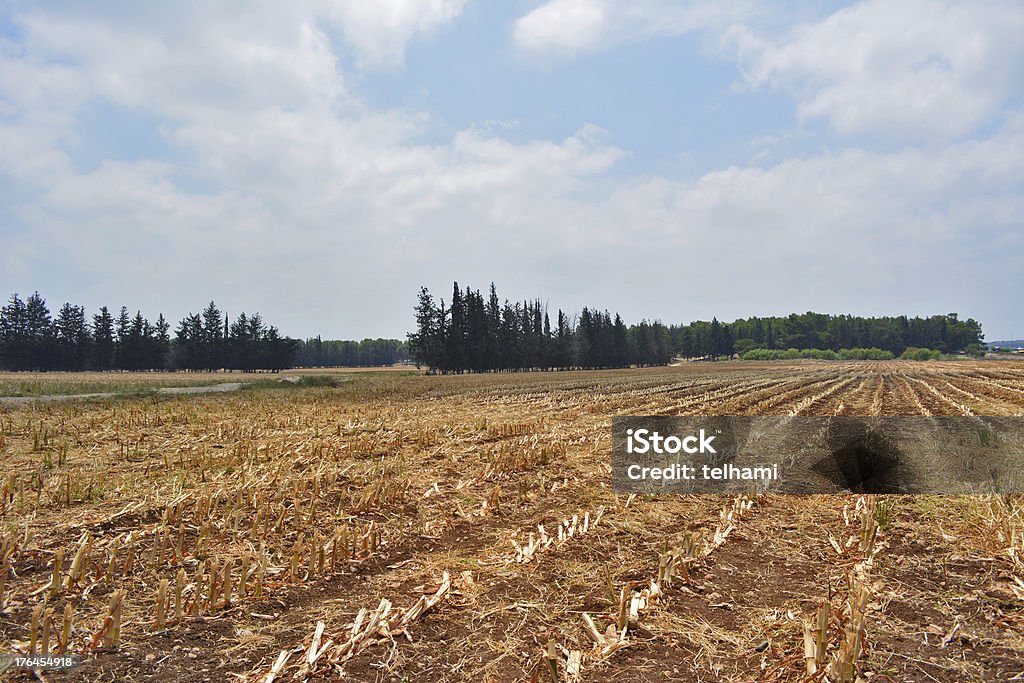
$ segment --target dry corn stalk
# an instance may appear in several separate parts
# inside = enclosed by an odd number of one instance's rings
[[[369,613],[364,607],[357,614],[350,629],[350,635],[349,640],[339,643],[331,659],[342,661],[347,660],[370,643],[375,642],[378,637],[390,637],[390,631],[386,625],[386,617],[390,613],[392,604],[389,600],[382,598],[377,608]]]
[[[295,677],[297,681],[306,681],[313,667],[320,657],[330,648],[334,641],[329,638],[326,643],[321,644],[325,626],[324,621],[318,621],[313,635],[305,656]]]
[[[86,531],[79,545],[79,547],[73,559],[71,568],[64,580],[64,588],[69,588],[77,584],[84,576],[87,566],[89,557],[91,553],[92,543],[91,535]]]
[[[223,603],[222,605],[225,609],[231,605],[233,581],[232,579],[233,559],[228,559],[225,563],[223,570],[223,577],[221,582],[221,586],[223,590]]]
[[[101,647],[105,649],[117,648],[120,640],[120,633],[121,617],[125,594],[125,590],[119,590],[112,593],[108,606],[107,612],[100,630],[92,636],[92,648]]]
[[[184,597],[183,595],[186,577],[184,568],[179,568],[176,576],[175,585],[175,608],[174,619],[175,623],[179,623],[183,620],[184,606]]]
[[[72,605],[68,602],[65,606],[61,632],[61,647],[60,652],[63,653],[67,652],[70,642],[72,633],[74,613]]]
[[[549,638],[545,650],[544,657],[546,668],[551,679],[552,683],[558,683],[558,657],[556,643],[553,638]]]
[[[35,655],[37,651],[40,621],[42,616],[43,606],[38,604],[32,611],[30,621],[29,653]]]
[[[512,543],[516,549],[516,553],[509,561],[519,563],[530,563],[538,553],[554,545],[559,547],[578,535],[583,535],[595,528],[605,513],[605,506],[600,506],[591,517],[590,511],[584,511],[582,519],[576,514],[570,519],[564,519],[558,527],[557,540],[548,535],[543,525],[538,525],[536,534],[531,531],[528,535],[528,541],[526,545],[521,545],[513,538]]]
[[[0,563],[0,612],[4,612],[6,605],[6,584],[10,571],[10,561],[8,557],[3,557]]]
[[[878,531],[878,525],[876,517],[877,505],[877,498],[873,495],[859,497],[857,505],[860,510],[861,528],[859,543],[859,547],[860,551],[863,556],[869,556],[873,550]]]
[[[291,652],[287,650],[280,651],[280,653],[270,671],[264,679],[263,683],[273,683],[284,669],[288,661],[291,656]]]
[[[421,618],[448,594],[452,585],[449,573],[445,571],[439,586],[430,596],[423,596],[407,610],[394,612],[392,602],[383,597],[375,610],[370,611],[364,608],[360,609],[352,623],[345,629],[349,632],[347,637],[336,636],[323,642],[324,628],[322,623],[318,623],[309,646],[305,648],[306,654],[296,674],[297,681],[316,673],[316,664],[322,660],[335,664],[346,661],[371,644],[392,639],[394,635],[404,632],[413,622]],[[272,681],[283,671],[284,665],[280,658],[264,681]]]
[[[111,584],[116,573],[117,563],[117,556],[121,541],[121,537],[117,535],[110,543],[108,547],[108,560],[105,579],[108,586]]]
[[[837,683],[853,683],[856,677],[856,663],[862,651],[866,624],[866,611],[869,595],[866,585],[854,570],[849,577],[850,587],[848,598],[846,621],[839,649],[833,656],[828,671],[830,678]]]
[[[720,512],[720,519],[715,529],[711,542],[706,544],[703,554],[707,555],[725,543],[728,537],[736,527],[736,523],[740,520],[754,507],[755,498],[745,493],[734,498],[731,504],[723,508]]]
[[[49,586],[50,598],[53,599],[59,594],[62,583],[62,571],[64,559],[64,548],[58,548],[55,552],[50,585]]]
[[[166,625],[166,610],[168,595],[169,580],[164,578],[159,581],[157,594],[156,609],[156,615],[155,626],[158,631],[164,630]]]
[[[42,623],[41,651],[44,654],[48,654],[51,652],[50,647],[50,638],[52,626],[52,621],[53,611],[50,607],[43,610]]]
[[[582,670],[582,652],[578,650],[573,650],[568,653],[566,663],[566,678],[569,683],[575,683],[581,680]]]
[[[826,650],[828,621],[831,610],[830,604],[826,600],[820,604],[813,622],[804,622],[804,654],[806,673],[813,676],[823,664]]]

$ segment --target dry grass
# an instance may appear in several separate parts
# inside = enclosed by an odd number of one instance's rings
[[[238,380],[242,375],[235,373],[218,372],[214,373],[188,373],[150,372],[140,373],[114,372],[52,372],[46,373],[0,372],[0,397],[12,397],[54,395],[66,395],[90,393],[132,393],[164,387],[202,386]]]

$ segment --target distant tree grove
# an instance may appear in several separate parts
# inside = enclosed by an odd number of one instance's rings
[[[680,340],[681,355],[690,356],[737,353],[742,354],[752,349],[815,349],[836,351],[859,349],[879,349],[899,357],[909,347],[932,349],[941,353],[980,350],[983,338],[981,326],[975,319],[960,320],[956,313],[926,317],[888,316],[867,318],[849,315],[831,315],[809,312],[784,317],[746,318],[727,324],[696,322],[686,326]]]
[[[392,339],[364,339],[360,341],[338,340],[322,340],[319,336],[300,342],[296,358],[297,365],[304,367],[364,367],[387,366],[408,362],[409,356],[408,342]]]
[[[895,357],[909,348],[925,348],[948,354],[979,348],[983,338],[980,324],[972,319],[960,320],[956,313],[925,318],[900,316],[871,317],[809,313],[777,317],[755,317],[724,323],[716,319],[668,326],[656,320],[627,326],[619,315],[595,308],[584,308],[579,315],[571,317],[559,309],[553,322],[545,305],[539,300],[511,303],[499,300],[493,282],[486,298],[477,290],[461,289],[455,282],[449,304],[435,299],[426,288],[421,288],[415,309],[416,331],[408,335],[409,353],[416,363],[437,372],[502,371],[541,369],[606,368],[666,364],[674,357],[709,358],[746,354],[754,350],[819,350],[836,353],[836,357]],[[765,353],[766,357],[781,357],[785,354]]]
[[[51,371],[110,370],[208,370],[225,369],[246,371],[286,369],[293,366],[298,342],[281,336],[276,327],[265,324],[259,314],[240,314],[233,322],[212,302],[199,314],[190,314],[181,321],[172,336],[170,325],[161,313],[154,324],[137,312],[133,317],[124,306],[115,317],[106,306],[90,318],[83,307],[65,303],[53,318],[44,299],[37,292],[23,300],[15,293],[0,310],[0,367],[9,370]]]
[[[416,309],[416,331],[409,335],[409,352],[416,362],[438,372],[505,371],[544,369],[605,368],[662,364],[669,362],[675,350],[669,328],[658,322],[645,322],[627,327],[618,314],[613,316],[606,310],[584,308],[578,316],[569,316],[560,309],[552,320],[546,307],[540,300],[518,302],[500,301],[492,282],[487,299],[478,291],[461,290],[455,282],[449,306],[442,300],[437,303],[426,288],[421,288]]]

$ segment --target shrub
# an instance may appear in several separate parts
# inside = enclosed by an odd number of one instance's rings
[[[302,375],[297,382],[298,385],[304,387],[335,387],[339,386],[338,378],[328,375]]]
[[[892,352],[874,347],[869,348],[863,348],[843,349],[838,352],[838,356],[840,360],[890,360],[894,358]]]
[[[791,348],[786,350],[774,349],[753,349],[741,355],[742,360],[757,361],[807,359],[830,360],[890,360],[894,357],[891,352],[873,347],[865,349],[863,348],[843,349],[837,352],[829,349],[808,349],[800,350]]]
[[[941,358],[941,351],[926,348],[914,347],[907,347],[900,356],[901,359],[918,361],[935,360]]]

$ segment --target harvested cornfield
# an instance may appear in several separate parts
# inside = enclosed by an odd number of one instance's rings
[[[0,638],[15,652],[68,652],[84,657],[76,670],[44,672],[45,680],[660,681],[979,681],[1008,680],[1024,671],[1024,502],[1013,496],[616,496],[610,489],[611,416],[615,415],[1024,415],[1024,364],[1009,362],[716,363],[634,370],[429,377],[413,373],[351,373],[336,386],[269,386],[216,395],[146,396],[23,405],[0,413],[0,447],[6,467],[0,478]]]

